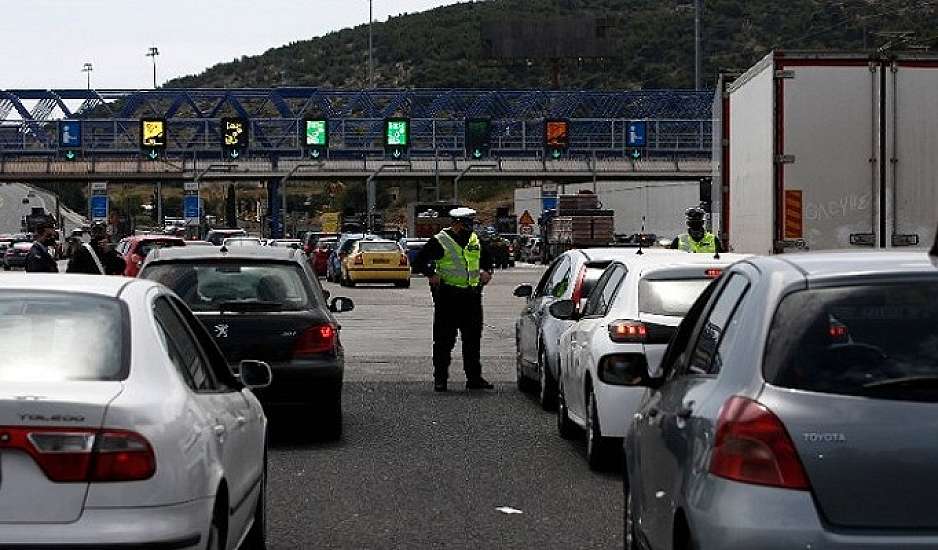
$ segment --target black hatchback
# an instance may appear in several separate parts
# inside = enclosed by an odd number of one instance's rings
[[[333,298],[327,305],[328,293],[322,289],[302,251],[282,248],[248,247],[214,249],[205,247],[154,250],[141,269],[140,277],[156,281],[170,288],[185,301],[213,336],[233,369],[248,357],[269,363],[273,372],[273,384],[256,393],[265,407],[276,406],[301,407],[310,411],[322,431],[338,436],[341,432],[341,398],[344,369],[344,351],[340,339],[340,327],[333,314],[353,310],[354,304],[348,298]]]

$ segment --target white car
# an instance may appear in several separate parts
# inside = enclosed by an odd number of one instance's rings
[[[616,442],[620,442],[646,389],[634,385],[639,373],[656,373],[671,337],[684,316],[702,292],[727,266],[746,257],[742,255],[723,254],[717,260],[714,255],[655,251],[621,257],[607,267],[579,314],[571,301],[555,302],[551,307],[552,315],[578,321],[561,335],[557,423],[561,437],[572,438],[585,429],[587,442],[587,461],[594,470],[605,466]]]
[[[244,361],[238,377],[232,373],[211,337],[183,303],[162,285],[142,279],[75,275],[12,274],[0,276],[0,443],[0,548],[161,548],[211,550],[264,548],[266,521],[266,416],[250,389],[270,384],[270,367],[260,362]]]

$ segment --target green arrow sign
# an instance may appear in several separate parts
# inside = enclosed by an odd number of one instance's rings
[[[68,160],[75,160],[77,156],[76,152],[71,150],[67,150],[65,154],[65,158]]]
[[[551,153],[552,156],[555,160],[560,158],[561,156],[561,151],[557,149],[553,149]]]
[[[400,158],[402,154],[401,150],[399,149],[394,149],[392,153],[392,156],[396,159]]]
[[[231,159],[235,159],[239,158],[240,154],[240,152],[236,149],[234,149],[229,152],[229,155]]]
[[[636,149],[635,151],[634,149],[631,155],[633,159],[637,160],[641,158],[641,153],[640,151]]]
[[[476,159],[480,159],[482,156],[482,151],[479,149],[475,149],[472,156]]]
[[[319,149],[311,149],[310,152],[310,156],[315,159],[317,159],[320,157],[321,153]]]
[[[154,160],[154,161],[158,159],[159,155],[157,151],[153,149],[151,149],[147,155],[149,159]]]

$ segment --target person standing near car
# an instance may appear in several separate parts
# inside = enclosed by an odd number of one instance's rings
[[[706,230],[705,225],[706,212],[702,208],[692,207],[685,210],[685,219],[687,231],[674,239],[670,248],[690,253],[699,253],[714,254],[724,251],[718,237]]]
[[[55,235],[55,228],[53,224],[44,222],[38,225],[35,232],[35,240],[30,250],[26,260],[25,271],[29,272],[48,273],[58,273],[58,267],[56,262],[49,249],[54,247],[56,242]]]
[[[127,263],[111,246],[106,226],[102,223],[91,227],[91,242],[82,244],[68,264],[67,273],[89,274],[96,275],[123,275]]]
[[[452,225],[429,240],[414,260],[414,270],[428,277],[434,302],[433,345],[434,389],[439,392],[446,392],[452,352],[458,333],[461,337],[467,389],[491,389],[495,387],[482,377],[481,352],[481,341],[483,322],[483,287],[492,280],[492,260],[489,250],[483,246],[474,230],[476,212],[468,207],[451,210]]]

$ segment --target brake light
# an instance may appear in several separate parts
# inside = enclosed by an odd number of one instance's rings
[[[399,265],[400,267],[404,267],[408,266],[408,260],[407,256],[402,254],[400,257]]]
[[[354,265],[364,265],[364,260],[363,256],[359,255],[357,255],[354,259]]]
[[[313,355],[334,351],[337,344],[337,331],[331,324],[324,324],[322,325],[316,325],[308,329],[299,336],[295,342],[293,351],[294,357]]]
[[[117,430],[79,430],[55,428],[12,428],[0,427],[0,449],[17,449],[31,456],[46,476],[53,482],[117,482],[145,480],[153,476],[156,469],[155,456],[149,443],[140,435],[132,432]]]
[[[748,398],[736,396],[729,399],[722,407],[719,415],[710,466],[710,474],[739,482],[796,490],[808,490],[810,486],[807,475],[799,458],[793,442],[781,421],[765,406]]]
[[[832,324],[829,329],[829,334],[832,340],[836,342],[842,342],[848,339],[849,332],[848,328],[844,325],[840,324]]]
[[[647,336],[647,328],[644,323],[635,321],[619,320],[609,324],[608,327],[610,338],[613,342],[626,343],[640,343],[644,342]]]
[[[714,268],[715,269],[708,269],[705,271],[705,275],[707,278],[714,279],[719,278],[722,274],[723,270]]]
[[[586,265],[580,268],[571,298],[578,311],[579,311],[581,305],[580,303],[583,298],[583,289],[586,272]]]

